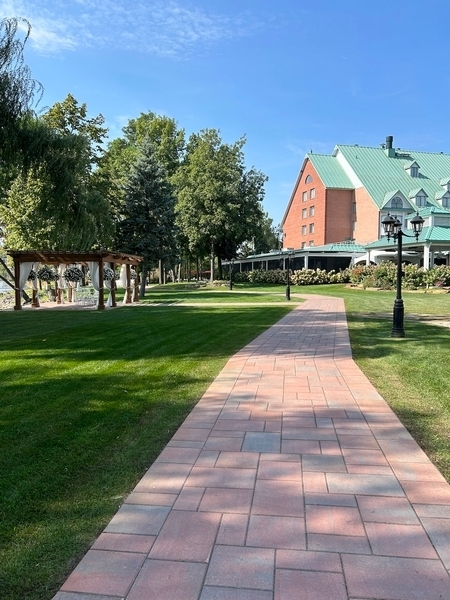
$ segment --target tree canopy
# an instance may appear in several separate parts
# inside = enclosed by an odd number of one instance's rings
[[[245,143],[245,137],[230,145],[222,143],[219,132],[211,128],[190,136],[184,160],[173,179],[176,186],[178,199],[176,210],[178,227],[183,232],[189,253],[204,255],[210,251],[221,259],[235,257],[239,245],[248,239],[252,238],[263,216],[261,203],[264,195],[264,184],[266,177],[259,171],[245,169],[242,149]]]
[[[27,248],[83,250],[113,245],[145,256],[147,267],[175,256],[202,259],[209,254],[217,257],[220,277],[221,260],[233,258],[240,252],[263,251],[274,242],[275,233],[271,221],[262,209],[266,176],[255,168],[247,169],[244,163],[244,137],[231,144],[223,143],[218,129],[206,129],[191,135],[186,143],[184,129],[180,129],[174,119],[149,111],[129,120],[123,129],[123,136],[103,145],[107,131],[103,115],[89,116],[86,104],[80,102],[70,93],[39,116],[34,112],[43,92],[41,84],[32,79],[30,71],[24,62],[24,48],[30,33],[30,23],[18,17],[0,21],[0,233],[6,246],[17,250]]]
[[[157,261],[169,258],[173,253],[176,247],[174,217],[175,198],[172,187],[168,181],[164,167],[158,160],[156,147],[150,140],[146,138],[124,188],[124,197],[123,218],[118,227],[118,245],[120,250],[143,256],[144,260],[143,268],[144,276],[148,268],[156,265]]]

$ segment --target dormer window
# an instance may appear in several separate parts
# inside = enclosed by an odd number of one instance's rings
[[[446,208],[450,208],[450,193],[447,193],[443,195],[441,199],[442,207]]]
[[[419,177],[419,166],[417,162],[415,161],[411,161],[413,162],[408,162],[404,164],[404,168],[408,173],[410,176],[414,178]]]
[[[424,195],[420,194],[416,196],[415,201],[417,207],[425,207],[427,204],[427,197]]]
[[[416,207],[421,208],[426,207],[428,203],[428,198],[425,192],[422,188],[417,189],[413,190],[409,193],[409,198],[414,201]]]
[[[391,208],[394,209],[399,209],[403,208],[403,202],[402,200],[398,195],[391,200]]]

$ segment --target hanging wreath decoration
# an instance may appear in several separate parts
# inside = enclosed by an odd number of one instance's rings
[[[83,277],[83,273],[81,269],[78,267],[73,266],[66,268],[63,274],[64,279],[68,282],[76,282],[74,283],[81,281]]]
[[[43,265],[37,272],[37,278],[42,281],[47,282],[55,281],[58,279],[58,275],[57,271],[53,268],[47,265]]]
[[[28,277],[28,281],[32,281],[30,282],[36,281],[37,277],[36,271],[32,269],[31,269],[29,274]]]
[[[108,267],[104,267],[103,272],[103,280],[106,281],[111,281],[115,278],[115,274],[114,270]]]

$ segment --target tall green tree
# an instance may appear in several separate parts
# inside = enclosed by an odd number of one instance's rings
[[[178,201],[176,208],[177,224],[187,243],[188,251],[201,257],[209,252],[211,257],[211,281],[214,275],[214,257],[218,256],[219,278],[222,277],[221,260],[235,257],[239,245],[253,237],[263,217],[262,202],[264,195],[264,184],[267,178],[263,173],[254,169],[245,170],[243,148],[246,138],[241,138],[233,144],[224,144],[217,130],[209,129],[190,136],[183,163],[172,179],[176,185]]]
[[[6,245],[13,249],[35,248],[44,249],[85,250],[97,246],[108,246],[113,238],[113,229],[109,206],[92,177],[92,170],[97,158],[99,146],[107,130],[102,127],[103,116],[88,119],[86,105],[80,105],[70,94],[63,103],[58,103],[34,123],[35,129],[46,128],[48,143],[40,161],[31,169],[21,169],[12,183],[4,201],[0,207],[0,222],[4,231]]]
[[[152,143],[156,159],[165,169],[166,176],[169,180],[178,168],[185,145],[184,136],[184,130],[178,128],[176,121],[166,116],[158,115],[152,112],[142,113],[137,119],[131,119],[123,129],[123,137],[117,138],[110,142],[100,162],[100,167],[94,176],[98,181],[104,194],[108,197],[114,213],[114,217],[117,222],[121,220],[124,201],[124,186],[146,140]]]
[[[157,147],[147,138],[141,148],[138,156],[124,187],[124,197],[123,218],[118,226],[118,246],[120,250],[143,256],[140,296],[144,296],[146,279],[149,268],[154,267],[161,261],[169,259],[172,255],[176,246],[174,216],[175,198],[172,187],[168,180],[165,169],[157,157]]]
[[[91,169],[98,163],[100,158],[103,153],[103,142],[109,130],[104,126],[105,120],[102,114],[92,117],[88,117],[88,111],[86,103],[80,104],[73,95],[69,93],[63,101],[55,103],[42,117],[43,122],[52,130],[66,136],[75,135],[83,137],[86,141],[85,148],[88,154],[86,165]]]

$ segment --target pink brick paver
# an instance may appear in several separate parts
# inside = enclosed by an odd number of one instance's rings
[[[450,600],[450,487],[432,464],[352,359],[343,300],[305,295],[306,301],[232,357],[54,598],[58,600],[357,600]]]

